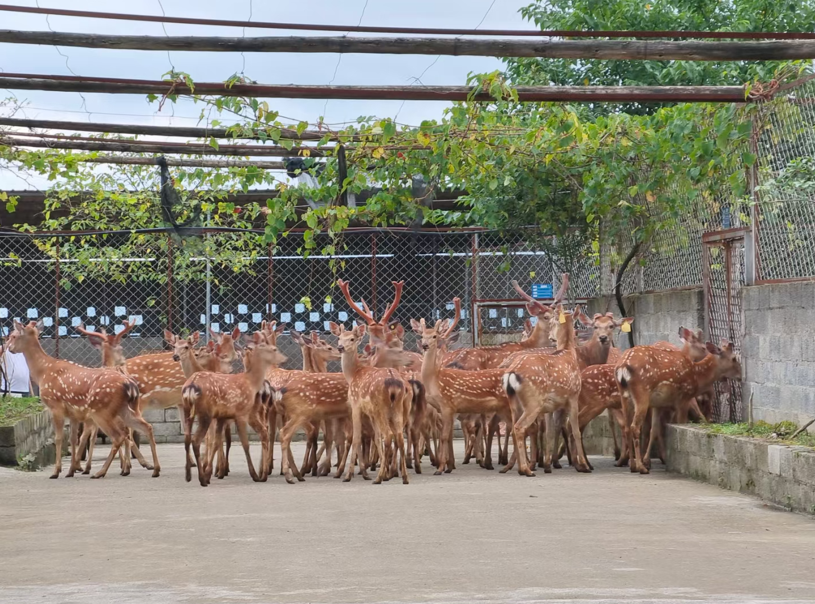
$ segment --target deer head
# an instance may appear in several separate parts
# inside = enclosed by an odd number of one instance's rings
[[[352,350],[355,355],[359,345],[366,332],[366,325],[356,325],[350,330],[346,330],[345,325],[330,322],[330,329],[332,334],[338,337],[338,341],[337,350],[343,355]]]
[[[696,362],[704,358],[708,352],[704,341],[702,329],[692,330],[680,326],[679,331],[679,336],[681,340],[687,348],[686,350],[690,359],[694,362]]]
[[[21,353],[31,349],[32,346],[38,346],[39,334],[44,325],[42,319],[37,322],[31,321],[25,325],[15,319],[13,322],[13,330],[9,335],[7,341],[7,350],[13,353]]]
[[[83,323],[76,327],[76,331],[83,335],[87,336],[89,341],[93,347],[101,350],[102,354],[103,365],[108,366],[124,366],[126,363],[126,358],[123,351],[121,343],[123,338],[135,327],[135,321],[123,321],[124,329],[117,334],[112,335],[107,333],[104,327],[100,328],[99,332],[86,330]]]
[[[362,300],[362,308],[354,302],[350,294],[348,281],[338,280],[337,283],[346,299],[349,305],[365,322],[369,331],[371,341],[374,346],[388,346],[388,322],[398,306],[401,298],[404,281],[396,282],[392,281],[395,291],[394,300],[379,320],[376,320],[372,312]]]
[[[327,341],[319,337],[319,333],[315,331],[311,331],[311,344],[312,354],[318,362],[326,363],[330,361],[339,360],[341,356],[340,352],[337,348]]]
[[[220,360],[226,363],[231,363],[238,358],[234,343],[240,341],[241,333],[239,327],[235,327],[231,333],[223,333],[215,332],[210,326],[210,333],[211,337],[215,342],[218,347]]]
[[[195,347],[199,344],[200,336],[197,331],[186,338],[178,337],[168,330],[164,331],[165,340],[173,346],[173,361],[179,362],[183,359],[188,359],[194,352]]]
[[[568,290],[569,280],[569,275],[563,272],[562,277],[561,286],[554,299],[552,306],[548,306],[542,303],[523,291],[516,280],[510,281],[516,292],[527,302],[526,308],[529,313],[537,318],[537,321],[530,333],[529,338],[534,338],[540,347],[545,345],[547,337],[547,330],[553,317],[553,307],[562,302]]]
[[[607,347],[613,345],[613,340],[614,330],[621,327],[625,324],[631,325],[635,319],[629,318],[615,319],[613,313],[610,312],[603,314],[597,312],[591,320],[582,310],[575,314],[575,318],[583,324],[592,329],[592,340],[599,342],[602,346]]]
[[[437,320],[434,326],[430,328],[427,326],[424,319],[418,321],[411,319],[411,325],[414,331],[421,337],[420,346],[423,352],[431,352],[436,350],[440,344],[449,333],[450,329],[448,320]]]
[[[735,352],[733,343],[726,340],[722,340],[719,347],[711,342],[706,343],[707,352],[714,356],[715,360],[715,368],[717,379],[739,379],[741,376],[741,364]]]
[[[280,353],[276,345],[271,343],[263,333],[259,332],[254,332],[251,342],[251,348],[247,345],[247,349],[251,351],[251,366],[258,366],[264,370],[270,366],[278,366],[288,360],[286,356]]]

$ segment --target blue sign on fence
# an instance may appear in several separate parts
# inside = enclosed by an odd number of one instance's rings
[[[549,299],[553,298],[553,284],[532,284],[532,297],[538,299]]]

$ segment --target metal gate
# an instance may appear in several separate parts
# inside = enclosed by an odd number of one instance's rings
[[[741,288],[745,283],[745,235],[748,229],[737,228],[703,234],[703,262],[706,329],[709,339],[717,344],[724,338],[734,343],[736,352],[740,353],[743,340],[743,319],[741,303]],[[711,411],[711,420],[715,422],[738,422],[744,420],[744,407],[740,380],[729,379],[715,383],[715,397]]]

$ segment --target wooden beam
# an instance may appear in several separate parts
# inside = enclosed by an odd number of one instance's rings
[[[84,141],[67,138],[55,140],[32,139],[8,136],[0,134],[0,144],[15,147],[26,147],[60,149],[69,149],[89,151],[110,151],[119,152],[173,154],[226,156],[239,156],[244,157],[257,156],[294,157],[298,156],[299,149],[295,148],[288,150],[282,147],[275,147],[228,145],[221,145],[217,150],[205,143],[190,144],[146,141],[120,141],[104,140]],[[312,157],[322,157],[323,153],[312,149],[308,149]]]
[[[84,11],[46,7],[26,7],[11,5],[0,5],[0,11],[53,15],[72,17],[213,26],[220,26],[263,29],[274,29],[339,32],[345,33],[352,32],[399,34],[415,34],[469,36],[499,36],[587,38],[636,38],[640,37],[655,38],[746,39],[815,39],[815,34],[806,32],[743,32],[721,31],[663,31],[597,30],[517,30],[446,28],[426,28],[337,24],[319,24],[208,19],[154,15]]]
[[[132,124],[95,123],[68,121],[29,119],[6,117],[0,117],[0,126],[10,126],[22,128],[37,128],[86,132],[116,133],[125,134],[197,138],[236,139],[261,140],[256,133],[246,135],[234,136],[225,128],[163,126]],[[320,141],[329,132],[305,131],[299,136],[295,130],[287,128],[280,128],[280,138],[285,139],[311,141]]]
[[[238,160],[217,160],[195,159],[181,159],[167,158],[167,165],[175,167],[210,168],[226,168],[237,167],[241,168],[252,167],[263,170],[275,170],[282,171],[286,170],[286,162]],[[154,157],[138,157],[114,155],[98,155],[100,156],[83,158],[78,161],[89,163],[132,165],[156,165]]]
[[[412,54],[421,55],[563,58],[570,59],[637,60],[746,61],[806,60],[815,58],[815,40],[740,42],[591,40],[540,41],[509,39],[399,38],[309,37],[305,36],[261,37],[148,36],[5,30],[0,30],[0,43],[9,43],[111,49],[162,51],[298,53]]]
[[[70,92],[121,94],[163,94],[230,96],[279,98],[374,100],[495,101],[494,97],[486,91],[474,92],[473,88],[465,86],[316,86],[239,84],[229,87],[222,83],[195,83],[194,93],[186,86],[163,81],[137,80],[126,80],[111,78],[88,78],[72,76],[38,76],[31,74],[7,74],[0,72],[0,88]],[[520,102],[730,102],[735,103],[746,102],[745,89],[740,86],[520,86],[516,89]]]

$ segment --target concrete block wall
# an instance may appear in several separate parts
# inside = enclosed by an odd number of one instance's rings
[[[815,514],[815,450],[806,448],[780,445],[758,439],[715,434],[691,425],[672,425],[667,428],[666,438],[667,470],[724,488],[757,496],[790,510]]]
[[[680,325],[690,329],[704,328],[704,301],[702,289],[692,289],[628,296],[624,298],[627,315],[634,317],[633,330],[636,345],[646,345],[661,341],[666,341],[680,345],[678,333]],[[617,317],[621,313],[614,297],[601,297],[589,301],[587,313],[590,317],[595,313],[613,312]],[[620,333],[615,338],[615,344],[618,348],[625,349],[629,347],[627,335]]]
[[[762,285],[742,288],[742,302],[745,335],[742,350],[742,360],[744,375],[743,387],[745,404],[753,396],[753,418],[773,423],[789,420],[801,425],[815,417],[815,325],[811,318],[815,305],[815,281],[805,282]]]

